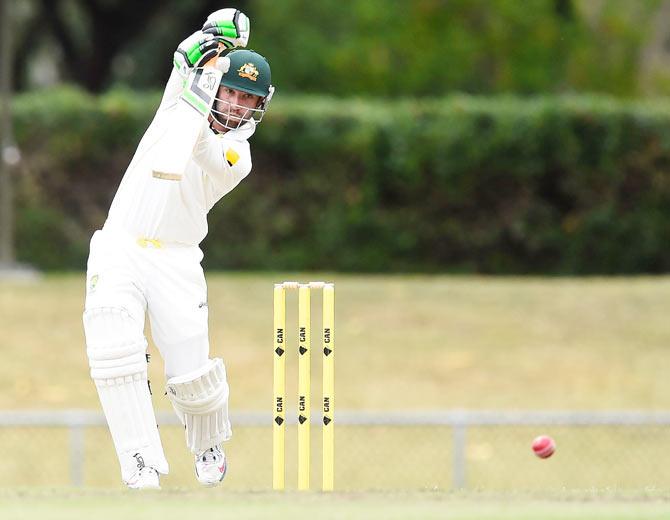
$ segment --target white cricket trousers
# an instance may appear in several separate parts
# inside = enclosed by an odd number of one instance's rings
[[[163,244],[158,241],[132,237],[122,232],[105,228],[92,236],[88,263],[84,324],[91,375],[95,383],[118,456],[123,480],[128,484],[138,469],[145,465],[155,467],[161,474],[170,471],[162,447],[148,386],[146,358],[145,315],[149,315],[152,337],[164,361],[166,377],[170,378],[187,374],[206,365],[209,353],[207,292],[204,274],[200,264],[202,253],[198,247]]]
[[[164,361],[166,378],[180,376],[205,365],[209,354],[207,289],[204,274],[200,263],[204,255],[198,246],[172,245],[130,236],[121,231],[105,229],[96,231],[91,240],[87,271],[86,310],[98,307],[120,307],[125,309],[144,330],[145,313],[149,318],[152,337]]]

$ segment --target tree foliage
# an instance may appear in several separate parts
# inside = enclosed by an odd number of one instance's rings
[[[251,47],[269,57],[279,92],[303,92],[339,95],[370,95],[388,97],[442,95],[449,92],[527,94],[553,92],[594,91],[626,96],[640,93],[640,63],[643,48],[649,43],[651,19],[659,12],[660,0],[527,0],[353,0],[343,3],[338,0],[237,0],[227,4],[244,10],[252,19]],[[138,3],[118,0],[23,0],[18,48],[44,52],[57,64],[62,79],[76,82],[92,91],[104,90],[113,83],[124,83],[134,87],[161,87],[169,71],[173,49],[182,39],[200,26],[208,13],[223,6],[217,1],[144,0]],[[22,87],[30,86],[30,62],[17,52],[16,62]],[[655,92],[670,91],[667,80]]]
[[[625,95],[634,93],[637,85],[636,70],[639,51],[647,35],[645,29],[659,2],[606,1],[598,8],[591,3],[568,0],[449,0],[368,0],[350,3],[346,10],[338,0],[323,0],[305,5],[302,0],[255,0],[256,20],[254,41],[277,65],[277,83],[286,90],[355,95],[373,94],[382,96],[439,95],[455,90],[471,93],[530,93],[593,90]]]
[[[113,83],[121,81],[135,86],[157,86],[168,76],[172,61],[172,54],[178,43],[192,32],[200,28],[209,13],[221,8],[221,3],[215,0],[188,1],[166,0],[144,0],[137,2],[118,0],[24,0],[16,8],[16,17],[22,22],[18,28],[15,45],[20,52],[15,52],[15,66],[20,87],[29,83],[29,69],[33,63],[25,58],[26,53],[32,58],[41,51],[57,64],[62,80],[76,83],[93,92],[105,90]],[[247,9],[247,0],[235,0],[238,8]]]

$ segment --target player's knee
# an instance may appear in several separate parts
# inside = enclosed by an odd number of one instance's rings
[[[147,368],[146,355],[146,341],[137,323],[125,309],[113,307],[101,307],[86,310],[83,317],[87,346],[87,352],[92,378],[98,380],[129,376],[146,373]]]
[[[228,439],[231,434],[227,411],[228,405],[229,389],[224,362],[219,358],[209,360],[203,366],[196,370],[180,376],[167,379],[167,395],[186,426],[187,443],[192,452],[196,453]],[[208,420],[203,421],[196,418],[206,416]]]
[[[176,408],[180,411],[197,415],[206,414],[221,407],[228,399],[229,389],[227,381],[226,372],[222,359],[217,358],[209,360],[200,368],[186,374],[168,379],[167,384],[167,395]]]

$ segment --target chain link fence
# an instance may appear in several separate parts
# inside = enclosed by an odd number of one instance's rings
[[[621,491],[670,490],[670,413],[620,412],[449,412],[338,412],[336,419],[336,490],[436,490],[471,489],[491,491],[559,491],[567,489],[608,489]],[[113,445],[101,413],[86,411],[14,411],[0,413],[0,488],[81,486],[108,488],[121,486]],[[230,466],[225,487],[240,490],[266,490],[271,488],[272,442],[271,415],[262,413],[240,413],[232,416],[234,436],[225,446]],[[183,430],[174,414],[160,411],[158,418],[161,435],[170,465],[170,474],[161,479],[162,486],[169,488],[196,488],[192,458],[185,448]],[[294,417],[288,417],[286,450],[286,489],[297,488],[297,433]],[[557,452],[551,459],[541,460],[533,455],[529,444],[537,434],[550,434],[557,442]],[[312,431],[312,489],[320,489],[321,470],[320,463],[321,431],[316,417]]]

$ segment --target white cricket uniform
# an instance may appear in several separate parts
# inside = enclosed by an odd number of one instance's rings
[[[167,180],[154,177],[151,166],[156,153],[161,152],[157,142],[173,122],[171,116],[181,89],[182,80],[177,72],[173,71],[157,114],[143,137],[117,191],[103,229],[95,233],[92,239],[88,263],[86,307],[115,304],[122,305],[142,323],[145,310],[149,315],[152,335],[164,359],[167,377],[177,376],[201,366],[208,354],[207,301],[206,284],[201,266],[202,254],[199,245],[208,232],[206,216],[215,203],[239,184],[251,171],[250,147],[247,140],[256,130],[252,122],[242,128],[217,135],[209,129],[209,123],[205,122],[193,155],[181,180]]]
[[[84,318],[89,356],[93,348],[99,346],[97,366],[107,367],[106,335],[113,336],[116,325],[99,326],[100,320],[87,325],[87,315],[92,316],[100,309],[121,309],[124,327],[128,324],[127,343],[139,344],[143,338],[145,312],[149,316],[152,336],[164,360],[166,376],[170,378],[193,372],[206,364],[209,356],[207,291],[201,262],[203,256],[199,244],[207,234],[207,214],[214,204],[235,187],[252,170],[248,139],[256,129],[253,121],[236,130],[217,135],[204,123],[192,156],[181,179],[171,180],[154,176],[151,165],[160,149],[159,143],[167,130],[176,123],[174,114],[183,83],[181,76],[173,70],[157,113],[143,137],[117,191],[103,229],[95,232],[91,240],[87,271],[87,286]],[[149,424],[147,434],[127,432],[121,420],[114,420],[116,394],[103,398],[101,387],[107,388],[115,382],[113,374],[101,384],[96,383],[119,457],[124,481],[134,472],[139,452],[145,464],[155,466],[161,473],[167,473],[167,466],[158,437]],[[138,409],[147,410],[145,395],[140,395]],[[224,440],[230,436],[229,425]],[[111,341],[113,348],[122,348]]]

